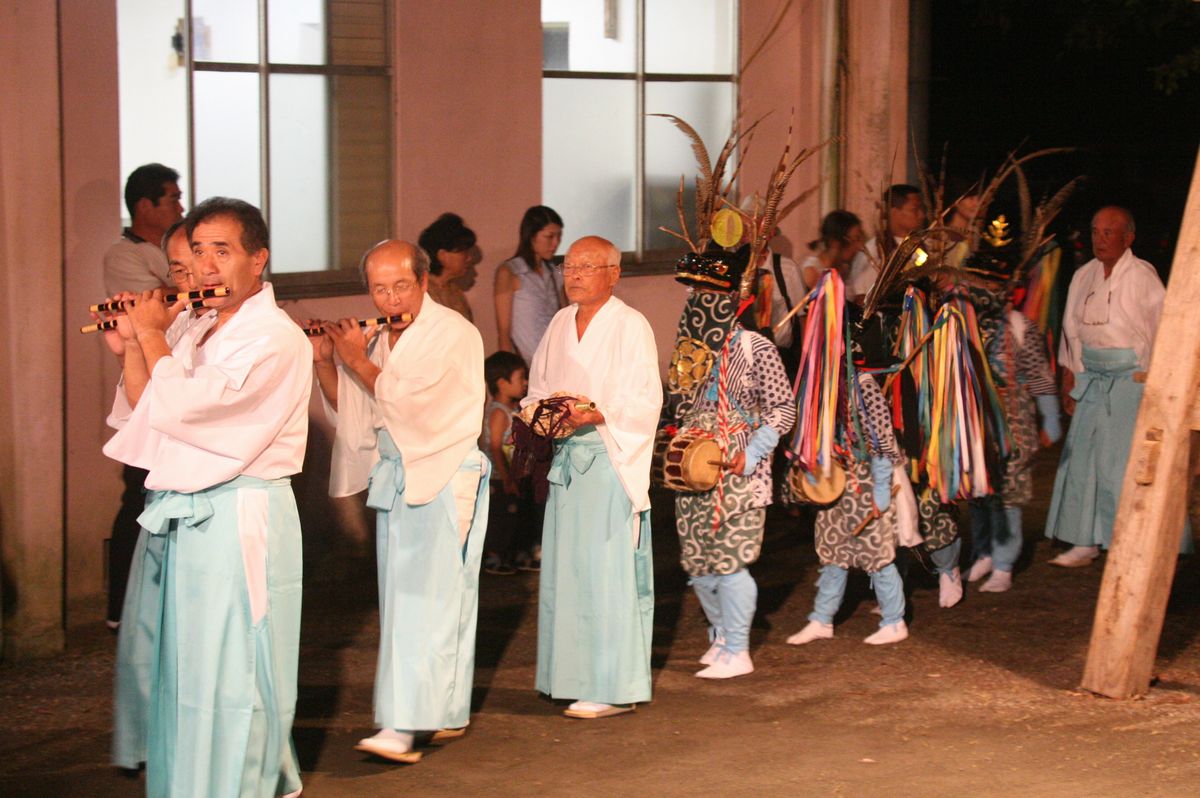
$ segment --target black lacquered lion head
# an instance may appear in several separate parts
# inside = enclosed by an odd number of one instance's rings
[[[694,288],[725,292],[739,292],[743,274],[748,266],[750,253],[750,246],[745,244],[732,252],[711,244],[703,253],[688,252],[676,264],[676,280]]]

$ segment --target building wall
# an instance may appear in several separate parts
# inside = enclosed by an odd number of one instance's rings
[[[60,650],[64,641],[62,623],[63,549],[63,341],[61,323],[63,296],[63,206],[60,194],[61,182],[57,8],[39,0],[13,0],[0,5],[0,225],[0,306],[6,320],[5,334],[0,337],[0,504],[0,570],[2,574],[3,646],[5,658],[40,656]]]
[[[846,109],[846,140],[843,179],[845,204],[863,219],[869,237],[875,232],[878,216],[875,204],[887,185],[911,181],[908,171],[909,155],[908,99],[909,93],[908,67],[909,18],[908,3],[885,0],[847,0],[848,69],[849,75]]]
[[[61,0],[59,6],[62,76],[62,198],[64,217],[63,269],[66,277],[64,311],[58,320],[65,345],[63,355],[68,377],[65,387],[67,430],[65,472],[66,582],[68,604],[76,604],[83,612],[103,612],[103,602],[94,601],[104,588],[105,544],[123,487],[119,465],[103,456],[100,449],[111,433],[105,423],[120,368],[99,335],[80,335],[78,327],[91,321],[85,309],[105,296],[101,261],[106,248],[119,237],[121,228],[123,176],[119,172],[119,109],[117,101],[116,4],[98,4],[84,0]]]
[[[109,433],[104,423],[118,369],[99,338],[78,335],[87,304],[103,294],[100,270],[104,248],[119,235],[121,186],[115,5],[67,0],[55,4],[20,0],[4,4],[0,82],[0,197],[5,227],[0,289],[10,319],[24,320],[3,343],[0,377],[15,390],[0,393],[0,547],[3,551],[6,648],[16,652],[36,649],[10,640],[61,642],[62,597],[71,602],[70,623],[100,618],[104,545],[121,490],[120,469],[99,451]],[[490,291],[495,268],[514,251],[522,211],[541,200],[541,35],[538,5],[466,0],[445,4],[397,0],[393,36],[395,79],[394,230],[409,240],[444,210],[459,212],[478,235],[484,257],[469,298],[489,352],[497,340]],[[828,102],[829,14],[843,3],[848,10],[850,58],[844,169],[825,178],[846,181],[848,207],[869,217],[871,193],[853,186],[879,174],[905,130],[907,3],[888,0],[825,0],[793,5],[771,41],[741,80],[744,120],[766,114],[744,168],[744,191],[761,190],[789,135],[793,149],[818,143],[823,137],[822,102]],[[353,512],[324,498],[329,429],[316,402],[307,470],[296,482],[313,545],[336,545],[344,536],[364,545],[368,532],[358,519],[350,530],[342,529]],[[685,291],[668,276],[624,277],[616,293],[647,316],[657,336],[661,364],[666,367]],[[798,255],[826,210],[816,195],[781,224],[778,249]],[[365,296],[287,301],[283,306],[297,318],[370,314]],[[740,49],[744,58],[761,39],[779,5],[776,0],[742,0]],[[808,189],[822,177],[822,159],[813,159],[796,172],[793,191]],[[584,220],[567,232],[570,239],[588,233]]]

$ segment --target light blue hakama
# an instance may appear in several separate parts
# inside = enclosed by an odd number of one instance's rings
[[[157,798],[250,796],[268,798],[300,789],[299,769],[291,737],[295,706],[302,589],[302,542],[298,515],[289,479],[267,480],[243,476],[192,494],[153,492],[139,521],[148,534],[139,589],[132,592],[143,611],[157,597],[157,628],[147,612],[138,622],[147,624],[130,643],[157,649],[151,665],[146,794]],[[256,607],[245,564],[257,550],[265,560],[265,588]],[[159,590],[155,591],[151,554],[161,547]]]
[[[151,702],[150,698],[152,673],[159,657],[158,644],[162,607],[162,585],[163,561],[168,539],[166,534],[151,534],[141,527],[134,549],[122,611],[114,666],[115,676],[114,682],[112,763],[119,767],[134,770],[147,761],[147,741]]]
[[[460,545],[458,514],[452,480],[429,503],[413,506],[404,502],[404,469],[398,448],[386,430],[380,430],[378,438],[381,459],[371,474],[367,504],[377,511],[377,543],[381,638],[374,690],[375,722],[379,727],[411,731],[461,727],[468,724],[473,683],[479,576],[488,510],[490,465],[477,449],[472,449],[458,470],[479,473],[473,516],[465,545]]]
[[[613,704],[644,702],[651,698],[650,662],[654,603],[650,511],[640,513],[640,542],[634,547],[632,505],[613,468],[601,436],[591,427],[558,443],[549,476],[550,488],[543,533],[539,605],[536,690],[549,696]]]
[[[1084,347],[1082,354],[1083,372],[1079,373],[1071,395],[1077,403],[1058,467],[1045,531],[1046,537],[1061,540],[1073,545],[1109,547],[1144,386],[1132,379],[1138,364],[1136,351],[1126,348],[1095,349]],[[1185,527],[1181,551],[1191,552],[1190,530]]]
[[[147,759],[147,729],[150,710],[150,685],[152,669],[157,657],[157,641],[161,601],[162,562],[167,540],[166,535],[151,535],[142,527],[135,545],[121,617],[115,661],[114,722],[112,763],[121,768],[136,769]]]

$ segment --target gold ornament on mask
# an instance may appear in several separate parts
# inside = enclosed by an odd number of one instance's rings
[[[701,341],[693,338],[681,338],[676,342],[668,377],[668,384],[671,392],[688,391],[706,378],[715,359],[713,351]]]
[[[995,248],[1001,248],[1010,245],[1013,239],[1009,235],[1009,224],[1003,214],[991,221],[988,227],[982,234],[982,238]]]
[[[736,212],[728,208],[724,208],[714,214],[710,227],[711,236],[713,241],[722,247],[729,248],[739,243],[743,237],[744,227],[742,219]]]

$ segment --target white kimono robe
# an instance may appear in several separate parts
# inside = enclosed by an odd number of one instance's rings
[[[648,495],[651,448],[662,399],[654,336],[644,316],[612,296],[592,319],[581,341],[576,334],[576,305],[564,309],[554,317],[534,356],[526,404],[560,391],[593,399],[606,419],[602,425],[582,428],[556,445],[544,525],[540,582],[536,689],[551,696],[617,704],[650,700],[650,654],[653,625],[653,574]]]
[[[374,396],[365,389],[350,369],[339,363],[337,367],[338,381],[338,405],[336,410],[321,392],[321,399],[328,418],[335,428],[331,454],[329,495],[334,498],[351,496],[366,489],[371,471],[378,462],[378,430],[384,426]],[[367,355],[370,362],[382,370],[386,365],[391,350],[388,333],[384,330],[369,342]]]
[[[1154,267],[1127,249],[1114,266],[1110,276],[1106,281],[1102,262],[1093,258],[1072,276],[1065,309],[1059,353],[1060,364],[1076,373],[1083,371],[1082,352],[1084,347],[1092,349],[1134,349],[1140,371],[1147,369],[1165,295],[1165,288]]]
[[[649,471],[655,432],[662,401],[662,385],[657,363],[657,352],[652,330],[644,316],[613,295],[591,320],[582,341],[577,338],[575,321],[577,305],[570,305],[556,314],[534,356],[530,371],[527,395],[521,405],[529,405],[558,391],[587,396],[605,416],[605,423],[596,428],[635,512],[649,509]]]
[[[377,549],[381,635],[375,685],[375,722],[381,727],[413,731],[465,726],[469,720],[478,604],[478,578],[488,506],[488,463],[478,449],[484,391],[482,339],[472,324],[426,295],[416,318],[389,350],[385,330],[371,349],[371,360],[382,367],[373,399],[357,379],[344,370],[339,372],[337,425],[330,493],[348,496],[369,485],[368,504],[377,511]]]
[[[301,597],[302,551],[298,516],[288,477],[301,469],[307,436],[311,348],[296,324],[276,306],[269,282],[202,346],[198,344],[215,320],[213,313],[190,323],[173,346],[172,356],[160,359],[136,408],[130,410],[120,395],[109,420],[120,429],[103,449],[109,457],[149,470],[147,508],[140,518],[158,560],[135,569],[144,585],[129,589],[158,610],[141,613],[121,634],[135,633],[138,625],[152,624],[144,637],[156,646],[150,669],[147,791],[150,796],[274,796],[300,788],[298,767],[290,736],[295,704]]]
[[[1103,264],[1095,258],[1080,268],[1072,278],[1063,319],[1063,333],[1059,349],[1060,362],[1077,375],[1072,395],[1077,404],[1063,448],[1045,528],[1045,536],[1081,546],[1109,547],[1144,385],[1132,379],[1135,372],[1147,370],[1166,290],[1153,267],[1126,249],[1105,280]],[[1180,544],[1184,553],[1192,551],[1192,536],[1186,523]]]

